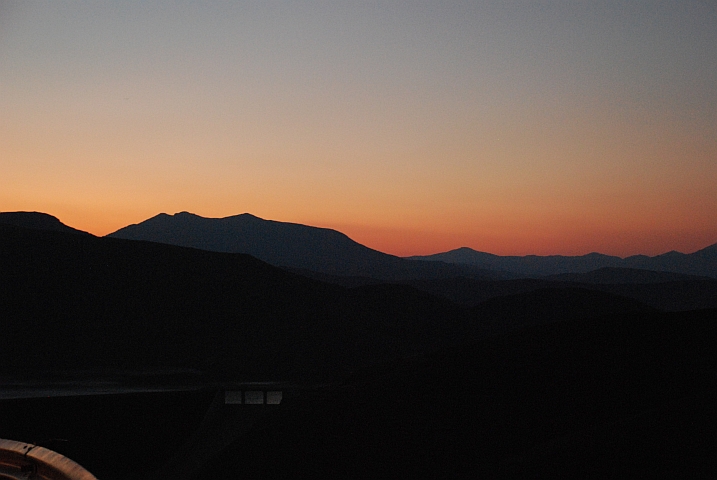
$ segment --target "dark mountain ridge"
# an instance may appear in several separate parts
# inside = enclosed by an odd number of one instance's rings
[[[527,292],[518,291],[512,300],[471,310],[408,285],[377,284],[348,288],[317,281],[271,266],[248,255],[220,253],[150,242],[97,237],[31,229],[0,224],[0,315],[4,328],[0,341],[0,365],[6,375],[24,369],[36,372],[43,369],[80,370],[107,368],[138,370],[149,368],[188,368],[241,377],[266,375],[284,378],[333,378],[359,367],[458,344],[491,332],[510,315],[523,320],[507,329],[619,310],[634,311],[634,303],[611,292],[591,292],[577,287],[558,294],[542,285]]]
[[[287,399],[234,443],[220,449],[202,469],[207,478],[236,478],[238,474],[267,478],[314,478],[328,472],[339,478],[407,477],[496,478],[676,477],[713,478],[715,471],[715,331],[717,310],[664,313],[617,294],[586,288],[587,284],[529,279],[483,283],[502,294],[468,309],[407,285],[369,284],[350,289],[318,281],[271,266],[249,255],[221,253],[149,242],[96,237],[0,224],[0,374],[29,379],[41,371],[195,369],[220,378],[330,382]],[[126,396],[0,402],[0,433],[17,438],[70,438],[56,447],[106,478],[162,478],[153,474],[191,432],[211,398],[172,394],[128,401]],[[675,285],[696,280],[679,280],[653,284],[591,285],[618,291],[657,286],[680,293]],[[241,425],[240,415],[228,415],[222,433]],[[516,289],[509,297],[502,285]],[[443,281],[475,281],[463,277]]]
[[[679,273],[651,270],[632,268],[608,267],[605,267],[583,273],[566,273],[551,275],[542,278],[548,280],[574,282],[580,283],[601,284],[651,284],[682,281],[701,281],[708,280],[715,281],[716,279],[710,277],[684,274]]]
[[[116,368],[135,370],[146,368],[192,368],[237,376],[327,377],[391,357],[411,354],[458,341],[469,326],[464,310],[445,300],[425,294],[407,286],[350,289],[315,281],[271,266],[248,255],[218,253],[154,243],[44,231],[0,224],[0,318],[4,324],[0,341],[1,374],[20,370]]]
[[[592,253],[580,256],[564,256],[560,255],[542,256],[531,255],[525,256],[502,256],[476,251],[467,247],[433,255],[406,257],[413,260],[428,261],[437,261],[461,265],[470,265],[480,268],[502,271],[518,276],[535,278],[568,273],[584,273],[604,268],[626,268],[668,272],[717,278],[717,243],[690,254],[685,254],[674,251],[652,257],[639,255],[623,258],[596,253]]]
[[[570,280],[534,279],[529,278],[497,281],[484,281],[465,278],[455,278],[432,280],[420,280],[408,281],[405,283],[418,289],[447,299],[461,305],[474,306],[493,298],[548,289],[568,289],[579,288],[586,290],[602,292],[636,300],[651,307],[667,311],[684,311],[709,308],[717,308],[717,279],[686,277],[686,280],[678,280],[643,283],[620,282],[616,283],[599,283],[591,281]],[[584,274],[574,274],[579,277]]]
[[[150,241],[217,252],[249,254],[274,266],[311,270],[331,275],[367,277],[389,281],[414,278],[440,278],[461,275],[477,278],[500,278],[498,274],[467,265],[453,265],[431,262],[413,262],[368,248],[352,240],[338,231],[292,223],[265,220],[247,213],[223,218],[206,218],[186,212],[171,215],[160,214],[143,222],[125,227],[109,235],[110,238]]]
[[[623,258],[595,253],[579,256],[502,256],[476,251],[466,247],[434,255],[402,258],[380,252],[361,245],[338,231],[292,223],[264,220],[247,213],[223,218],[204,218],[185,211],[174,215],[160,214],[138,224],[130,225],[112,233],[107,237],[150,241],[226,253],[246,253],[273,265],[339,284],[356,285],[377,280],[389,282],[464,277],[476,280],[503,280],[513,278],[546,278],[587,283],[657,283],[667,279],[667,273],[717,278],[717,243],[691,254],[684,254],[674,251],[652,257],[639,255]],[[30,228],[87,234],[63,224],[55,217],[39,212],[0,212],[0,222]],[[601,270],[580,280],[576,277],[556,277],[568,274],[582,274]],[[640,273],[635,270],[662,272],[661,277]]]

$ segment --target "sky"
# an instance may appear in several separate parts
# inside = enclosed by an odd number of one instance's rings
[[[371,248],[398,255],[431,254],[463,246],[502,255],[658,254],[673,250],[689,253],[717,242],[717,4],[711,0],[399,1],[70,1],[0,1],[0,211],[43,211],[72,226],[101,236],[161,213],[187,211],[207,217],[223,217],[248,212],[263,218],[337,229]]]

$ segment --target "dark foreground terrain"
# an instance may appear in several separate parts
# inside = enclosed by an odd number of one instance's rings
[[[683,279],[634,284],[591,284],[587,278],[489,283],[458,278],[427,286],[372,283],[349,289],[278,269],[247,255],[217,253],[165,245],[0,224],[0,438],[39,443],[77,461],[101,479],[336,478],[716,478],[717,473],[717,309],[690,307],[712,304],[714,287],[712,280]],[[223,405],[223,386],[245,381],[280,381],[296,386],[278,405]],[[107,389],[104,395],[67,395],[88,386]],[[137,393],[137,389],[184,390]]]
[[[337,478],[581,478],[714,478],[717,473],[716,351],[717,311],[705,311],[673,314],[633,314],[583,321],[562,322],[528,328],[438,353],[366,368],[339,383],[303,389],[277,406],[223,405],[212,414],[221,416],[216,436],[236,430],[237,438],[217,449],[189,478],[314,478],[321,474]],[[0,402],[0,436],[25,441],[68,440],[43,444],[78,461],[100,478],[174,478],[160,475],[199,425],[222,391],[209,387],[179,392],[7,400]],[[248,430],[242,430],[250,416],[259,416]]]

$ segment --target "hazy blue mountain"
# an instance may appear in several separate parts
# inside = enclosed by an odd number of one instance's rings
[[[563,256],[559,255],[543,256],[530,255],[526,256],[500,256],[476,251],[467,247],[432,255],[407,257],[411,260],[434,261],[463,265],[470,265],[480,268],[506,272],[519,276],[535,278],[570,273],[585,273],[604,268],[626,268],[668,272],[717,278],[717,244],[690,254],[685,254],[673,251],[653,257],[638,255],[625,258],[595,253],[579,256]]]
[[[465,246],[461,248],[442,253],[425,256],[413,256],[408,258],[412,260],[435,261],[457,264],[473,265],[489,269],[506,271],[521,276],[538,277],[562,273],[587,272],[605,267],[620,267],[621,258],[597,253],[592,253],[582,256],[563,256],[559,255],[545,256],[530,255],[526,256],[502,256],[476,251]]]
[[[653,257],[649,257],[642,255],[627,257],[624,261],[624,266],[630,268],[638,268],[650,270],[656,270],[695,275],[701,275],[713,277],[717,277],[717,244],[714,244],[691,254],[686,254],[673,251]]]
[[[338,231],[292,223],[265,220],[247,213],[223,218],[206,218],[186,212],[171,215],[160,214],[143,222],[125,227],[107,236],[115,238],[150,241],[217,252],[249,254],[272,265],[313,271],[334,275],[377,278],[384,280],[395,280],[415,278],[442,278],[461,275],[476,278],[499,278],[498,274],[486,271],[470,265],[452,265],[443,263],[410,261],[374,250],[357,243]]]
[[[29,212],[19,211],[17,212],[0,212],[0,224],[8,224],[26,228],[30,228],[40,230],[56,231],[68,233],[74,233],[78,234],[89,235],[89,233],[75,229],[64,224],[57,218],[49,214],[38,212]]]

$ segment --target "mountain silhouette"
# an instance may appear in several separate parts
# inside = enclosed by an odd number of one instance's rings
[[[160,214],[143,222],[122,228],[107,237],[149,241],[218,252],[248,254],[275,266],[309,270],[334,275],[375,278],[383,280],[395,280],[417,278],[439,278],[462,275],[477,278],[499,278],[499,274],[467,265],[451,265],[433,262],[414,262],[368,248],[354,241],[338,231],[292,223],[265,220],[247,213],[223,218],[207,218],[185,212],[172,215]]]
[[[584,273],[604,268],[626,268],[668,272],[717,278],[717,243],[691,254],[685,254],[674,251],[652,257],[639,255],[623,258],[596,253],[592,253],[580,256],[564,256],[560,255],[540,256],[535,255],[519,256],[501,256],[478,251],[465,247],[433,255],[407,257],[412,260],[429,261],[437,261],[461,265],[470,265],[480,268],[504,272],[519,277],[530,277],[535,278],[570,273]]]
[[[90,235],[89,233],[75,229],[64,224],[57,218],[49,214],[38,212],[27,212],[20,211],[16,212],[0,212],[0,224],[5,224],[34,229],[43,230]]]
[[[547,276],[543,278],[551,280],[583,283],[600,284],[647,284],[662,283],[680,281],[690,281],[709,280],[710,277],[683,274],[671,272],[632,268],[604,267],[599,269],[583,273],[566,273]]]
[[[219,253],[142,241],[131,241],[24,228],[0,223],[0,309],[4,328],[0,340],[0,374],[12,372],[98,368],[191,368],[218,373],[229,372],[236,377],[261,375],[282,378],[328,377],[364,365],[460,341],[469,322],[465,311],[449,302],[404,285],[387,285],[350,289],[313,280],[276,268],[248,255]]]
[[[191,368],[236,376],[261,374],[297,378],[332,378],[364,366],[455,345],[473,338],[531,325],[617,312],[653,311],[614,292],[590,291],[572,284],[564,289],[545,288],[546,281],[536,289],[469,308],[403,284],[378,284],[347,288],[310,279],[267,264],[249,255],[220,253],[156,243],[32,229],[0,224],[0,310],[3,316],[3,334],[0,338],[0,374],[26,369],[131,368]]]
[[[119,239],[0,224],[0,379],[32,380],[97,371],[148,371],[153,369],[199,371],[215,387],[225,381],[270,378],[311,386],[287,398],[244,435],[215,451],[206,466],[206,478],[229,479],[241,475],[268,478],[314,478],[327,472],[340,477],[520,478],[659,477],[713,478],[715,470],[715,341],[717,310],[658,312],[633,295],[648,288],[658,297],[683,296],[679,286],[717,282],[679,277],[656,283],[591,284],[541,279],[526,279],[486,282],[463,277],[422,282],[462,282],[476,294],[492,294],[492,298],[468,308],[404,284],[370,284],[349,288],[312,279],[270,265],[246,254],[216,252],[152,242]],[[0,401],[0,434],[17,438],[68,438],[58,448],[104,478],[160,478],[152,475],[207,417],[214,391],[202,389],[189,392]],[[228,411],[221,433],[242,424],[241,410]],[[609,278],[645,274],[607,271]]]

